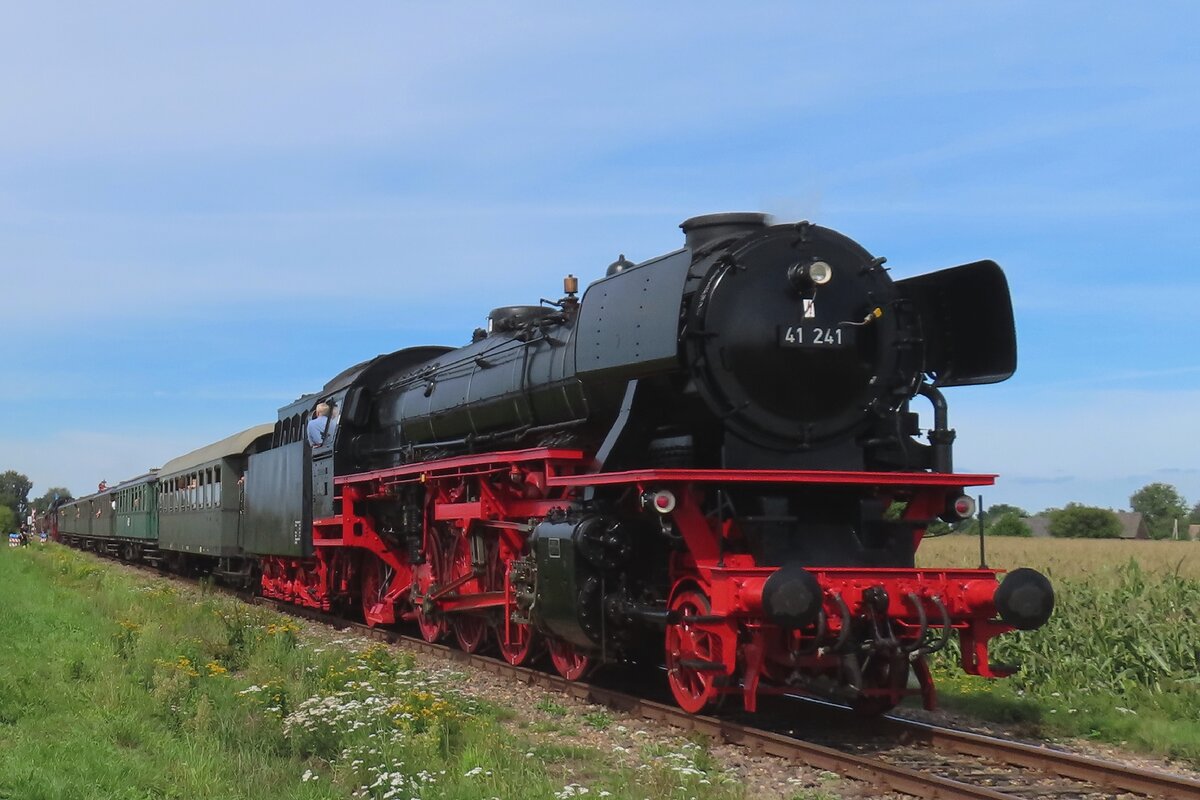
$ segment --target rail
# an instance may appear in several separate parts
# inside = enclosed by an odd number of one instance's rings
[[[257,596],[253,601],[288,614],[358,632],[367,637],[459,663],[650,720],[745,747],[752,752],[776,756],[860,780],[883,790],[942,800],[1005,800],[1046,797],[1112,797],[1121,792],[1181,800],[1200,800],[1200,781],[1168,773],[1147,770],[1058,750],[893,717],[884,717],[875,730],[890,733],[899,741],[919,744],[937,753],[971,757],[1038,772],[1031,776],[1007,774],[995,767],[977,767],[972,764],[949,764],[961,775],[970,776],[974,781],[961,780],[931,771],[948,765],[935,759],[925,764],[892,763],[880,756],[870,757],[732,720],[688,714],[674,706],[589,683],[568,681],[557,675],[524,667],[515,667],[495,658],[473,654],[390,630],[373,628],[309,609]],[[1085,785],[1047,783],[1047,778],[1065,778]],[[1003,789],[982,784],[987,781],[1004,784]]]

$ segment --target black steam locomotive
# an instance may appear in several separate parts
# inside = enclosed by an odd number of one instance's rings
[[[916,569],[913,556],[930,522],[973,514],[965,487],[991,483],[994,476],[955,474],[943,388],[1003,381],[1016,369],[1015,329],[1006,279],[996,263],[983,261],[896,281],[863,247],[837,232],[808,223],[774,224],[763,214],[733,213],[689,218],[684,248],[637,264],[620,257],[579,299],[577,279],[567,276],[562,299],[495,309],[467,347],[412,347],[359,364],[282,410],[272,433],[248,449],[241,554],[260,573],[263,594],[326,609],[354,601],[372,625],[414,620],[429,640],[452,634],[467,651],[494,644],[511,663],[526,663],[546,648],[559,673],[576,679],[597,663],[635,659],[663,661],[674,696],[687,710],[700,711],[725,694],[740,694],[751,711],[760,693],[802,691],[833,694],[872,714],[899,702],[914,671],[927,706],[935,696],[925,657],[958,632],[966,671],[996,677],[1008,671],[987,661],[988,641],[998,633],[1041,626],[1054,605],[1046,578],[1020,569],[999,584],[995,570]],[[334,407],[314,445],[305,434],[318,403]],[[913,404],[921,396],[932,408],[932,428],[924,432]]]

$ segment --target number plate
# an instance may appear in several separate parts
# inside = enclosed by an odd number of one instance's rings
[[[821,348],[835,348],[848,346],[853,344],[855,339],[855,329],[846,327],[813,325],[779,325],[779,344],[784,347]]]

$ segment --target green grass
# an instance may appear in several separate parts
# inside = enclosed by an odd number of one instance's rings
[[[615,763],[612,754],[574,743],[561,733],[545,740],[517,724],[517,711],[477,701],[460,690],[462,676],[449,670],[421,670],[403,652],[335,634],[307,635],[286,618],[200,587],[192,588],[133,573],[77,552],[51,546],[0,554],[0,799],[49,800],[244,798],[303,799],[359,797],[446,800],[500,797],[515,799],[587,797],[739,800],[745,791],[721,772],[702,746],[689,742],[659,753],[641,770]],[[552,714],[564,706],[546,700],[544,711]]]
[[[540,700],[535,704],[535,708],[548,714],[555,717],[564,717],[569,713],[569,709],[564,705],[548,697]]]
[[[1035,733],[1081,736],[1200,764],[1200,581],[1169,571],[1147,572],[1133,561],[1099,570],[1094,575],[1056,579],[1056,611],[1048,624],[1038,631],[1007,634],[994,641],[993,661],[1021,663],[1022,671],[1008,679],[992,681],[965,675],[958,667],[956,651],[938,656],[933,666],[944,706],[993,720],[1024,723]]]

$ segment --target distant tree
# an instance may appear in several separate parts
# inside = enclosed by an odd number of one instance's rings
[[[53,487],[40,497],[31,501],[30,505],[36,513],[43,513],[50,508],[57,498],[61,503],[70,501],[75,499],[69,490],[63,487]]]
[[[11,470],[0,473],[0,505],[10,508],[19,520],[24,520],[28,513],[28,493],[32,487],[32,483],[28,477],[21,473]]]
[[[1049,511],[1049,532],[1051,536],[1063,538],[1120,538],[1122,527],[1116,515],[1110,510],[1087,506],[1076,503],[1068,503],[1066,507]]]
[[[952,524],[944,522],[939,519],[934,519],[925,530],[925,536],[941,536],[959,533],[963,525],[970,523],[972,519],[962,519]],[[909,504],[896,501],[883,512],[883,518],[893,522],[904,519],[904,513]]]
[[[0,533],[7,538],[7,534],[17,530],[19,527],[16,514],[12,509],[5,505],[0,505]]]
[[[1189,514],[1185,501],[1174,486],[1163,483],[1151,483],[1141,488],[1130,497],[1130,506],[1133,511],[1142,513],[1152,538],[1161,539],[1171,535],[1175,521],[1184,519]]]
[[[1027,511],[1019,507],[1012,505],[999,503],[985,508],[982,514],[985,520],[992,518],[998,518],[1002,516],[1011,515],[1020,518],[1025,518],[1030,516]]]
[[[949,534],[954,532],[953,527],[939,519],[934,519],[929,525],[926,530],[926,535],[933,537]]]
[[[996,536],[1031,537],[1033,533],[1029,525],[1017,514],[1009,513],[997,517],[990,511],[987,516],[986,529],[987,535]]]
[[[953,525],[955,532],[971,535],[978,536],[980,521],[984,524],[987,535],[993,534],[992,525],[1002,517],[1009,516],[1019,519],[1029,516],[1028,512],[1021,508],[1013,505],[1000,503],[987,507],[969,519],[958,522]],[[1000,533],[996,535],[1021,535]]]
[[[1188,518],[1189,524],[1200,524],[1200,501],[1192,509]]]

